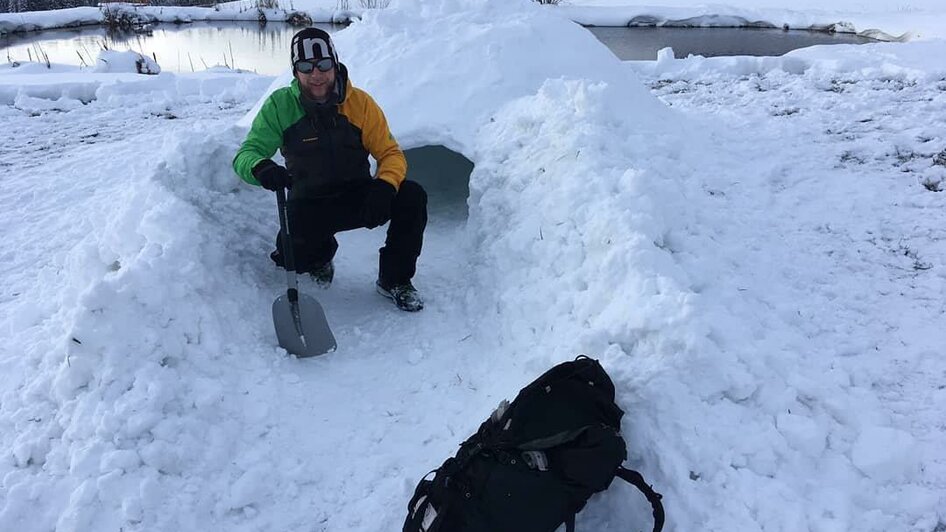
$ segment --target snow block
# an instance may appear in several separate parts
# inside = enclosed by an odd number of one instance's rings
[[[915,453],[916,442],[911,434],[894,428],[874,426],[864,429],[858,437],[852,449],[851,456],[854,466],[868,477],[881,481],[888,481],[914,474],[917,465]]]
[[[269,495],[267,486],[269,486],[266,471],[262,466],[257,466],[243,473],[230,487],[230,492],[229,507],[232,509],[239,509],[266,499]]]
[[[784,413],[777,416],[777,429],[791,446],[807,455],[818,456],[824,451],[827,439],[827,429],[809,417],[796,414]]]

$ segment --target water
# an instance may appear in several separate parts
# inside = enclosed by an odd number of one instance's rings
[[[284,23],[270,23],[264,26],[253,23],[198,22],[184,25],[157,24],[149,34],[111,32],[103,28],[68,29],[0,36],[0,60],[27,61],[45,53],[52,62],[76,65],[93,63],[98,52],[104,46],[117,50],[132,49],[156,57],[163,70],[177,72],[199,71],[213,65],[224,65],[268,75],[277,75],[288,67],[288,53],[291,37],[298,29]],[[588,29],[621,59],[653,60],[658,50],[668,46],[673,47],[676,57],[686,57],[689,53],[708,56],[729,55],[781,55],[794,49],[821,44],[859,44],[873,41],[856,35],[770,29],[706,28],[635,28],[596,27]],[[318,24],[320,28],[332,33],[344,29],[342,25]]]
[[[852,34],[845,34],[792,30],[745,28],[661,28],[591,27],[590,31],[622,60],[654,60],[657,56],[657,51],[665,47],[673,47],[675,58],[684,58],[691,54],[708,57],[741,55],[760,56],[779,56],[793,50],[809,46],[829,44],[863,44],[876,41]]]
[[[291,37],[298,29],[284,23],[271,23],[261,26],[256,23],[196,22],[188,24],[159,24],[154,26],[149,34],[110,31],[100,27],[43,31],[0,37],[0,61],[14,60],[25,61],[41,52],[47,54],[51,62],[75,65],[93,64],[98,53],[104,45],[113,50],[132,50],[155,56],[162,70],[176,72],[200,71],[215,65],[224,65],[268,75],[277,75],[288,68]],[[341,30],[345,25],[314,24],[319,28],[331,33]]]

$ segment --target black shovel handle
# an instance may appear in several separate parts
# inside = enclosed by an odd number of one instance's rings
[[[276,190],[277,204],[280,223],[280,236],[282,247],[282,253],[284,257],[284,265],[287,272],[287,278],[288,286],[287,295],[290,302],[296,302],[298,299],[297,281],[296,277],[293,245],[289,229],[288,216],[288,209],[285,188],[280,188]]]

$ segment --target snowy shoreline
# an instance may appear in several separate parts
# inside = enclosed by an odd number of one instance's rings
[[[783,9],[762,9],[716,4],[691,7],[565,5],[546,7],[554,12],[584,26],[619,27],[740,28],[759,28],[855,34],[881,41],[902,41],[931,38],[946,37],[946,22],[934,22],[946,20],[946,8],[922,10],[869,13],[842,10],[836,11],[806,12]],[[183,24],[199,21],[234,22],[288,22],[308,19],[313,23],[345,24],[362,17],[367,9],[340,10],[327,5],[325,0],[301,2],[299,9],[260,9],[247,2],[233,2],[221,4],[214,8],[145,6],[129,4],[104,4],[99,7],[82,7],[59,10],[0,14],[0,35],[86,26],[106,25],[109,18],[120,17],[134,24],[174,23]]]

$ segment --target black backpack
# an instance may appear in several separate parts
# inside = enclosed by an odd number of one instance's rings
[[[511,404],[505,401],[460,448],[455,457],[447,459],[429,481],[430,474],[420,481],[410,502],[403,532],[553,532],[564,522],[569,532],[575,531],[575,516],[594,493],[608,489],[615,475],[636,486],[653,506],[654,532],[662,530],[664,518],[661,496],[648,486],[640,474],[620,467],[626,457],[625,442],[620,434],[620,421],[624,413],[614,402],[615,392],[611,379],[596,360],[582,356],[554,367],[523,389]]]

